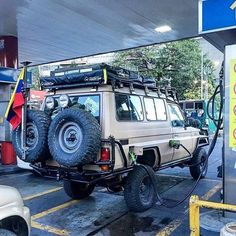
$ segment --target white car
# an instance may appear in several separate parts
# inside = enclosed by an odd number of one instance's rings
[[[0,235],[3,236],[29,236],[30,234],[30,212],[29,208],[24,206],[23,200],[19,192],[15,188],[7,186],[0,185]]]

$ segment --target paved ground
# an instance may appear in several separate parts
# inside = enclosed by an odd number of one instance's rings
[[[166,235],[181,236],[190,235],[188,218],[189,214],[188,205],[188,200],[176,208],[171,209],[156,205],[151,209],[143,213],[131,213],[127,210],[122,193],[116,194],[111,194],[102,188],[97,188],[88,199],[77,201],[73,201],[65,194],[62,188],[62,183],[57,181],[34,176],[29,171],[20,173],[5,175],[0,175],[0,184],[10,185],[18,188],[24,198],[26,205],[31,208],[32,220],[32,235],[35,236],[69,235],[73,236],[84,235],[96,235],[101,236],[112,235],[110,236],[151,235],[161,236]],[[194,183],[190,176],[188,169],[175,168],[162,171],[157,174],[159,192],[160,192],[163,198],[167,200],[168,204],[172,204],[181,199],[188,191]],[[216,148],[209,162],[209,171],[206,178],[201,180],[194,193],[202,197],[207,200],[220,201],[219,192],[221,185],[221,179],[217,178],[216,168],[220,164],[222,140],[219,140]],[[201,236],[214,236],[220,234],[211,232],[201,229]]]
[[[15,173],[20,173],[25,171],[23,170],[16,165],[2,165],[0,162],[0,176],[3,175],[5,175]]]

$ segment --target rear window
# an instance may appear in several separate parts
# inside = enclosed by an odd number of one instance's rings
[[[77,107],[81,109],[83,109],[89,112],[99,121],[100,119],[100,96],[98,95],[83,95],[79,96],[69,95],[70,101],[70,107]],[[61,109],[58,102],[59,98],[60,97],[55,97],[56,103],[56,105],[53,112],[52,117],[56,115]]]
[[[83,107],[81,108],[84,109],[87,111],[91,112],[91,113],[94,117],[98,119],[100,118],[99,115],[100,111],[99,106],[99,96],[97,95],[92,95],[94,96],[88,95],[90,96],[79,96],[77,100],[78,105]]]

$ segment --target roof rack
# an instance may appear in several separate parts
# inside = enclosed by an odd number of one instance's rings
[[[40,82],[43,89],[48,89],[52,91],[68,88],[81,87],[89,87],[96,88],[100,86],[111,85],[113,90],[124,87],[129,87],[131,93],[135,93],[135,88],[144,89],[147,95],[151,91],[156,92],[158,96],[162,98],[164,97],[175,102],[179,102],[177,93],[175,88],[167,87],[161,87],[156,85],[155,79],[148,77],[141,76],[138,72],[130,71],[122,68],[110,66],[106,64],[102,63],[102,64],[89,65],[70,68],[62,68],[52,71],[49,77],[40,78]]]
[[[112,87],[115,91],[116,88],[126,87],[130,87],[131,92],[135,90],[135,88],[142,89],[144,89],[147,95],[148,95],[148,91],[156,92],[158,96],[158,97],[163,98],[163,97],[165,98],[173,101],[179,103],[178,95],[176,89],[172,87],[166,87],[156,86],[156,83],[155,86],[143,83],[137,83],[127,79],[113,79],[115,80],[110,80],[111,82]],[[108,83],[109,85],[109,82]]]

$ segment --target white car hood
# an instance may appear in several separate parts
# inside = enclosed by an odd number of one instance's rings
[[[21,196],[17,189],[8,186],[0,185],[0,207],[2,207],[9,204],[13,204],[23,206],[23,201]]]

